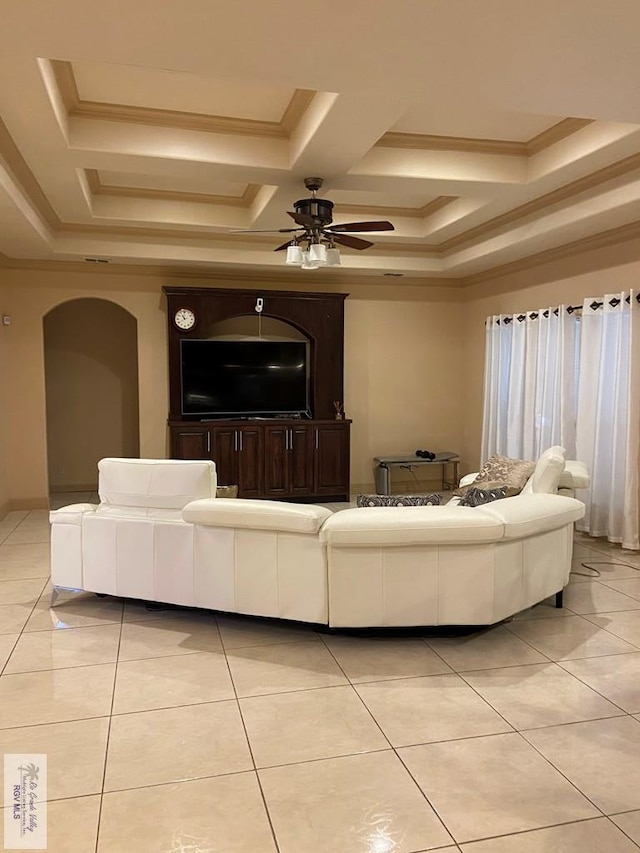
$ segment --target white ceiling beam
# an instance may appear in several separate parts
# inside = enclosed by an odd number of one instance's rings
[[[407,107],[404,98],[383,99],[375,92],[357,95],[337,94],[323,92],[316,95],[290,142],[290,169],[300,176],[316,176],[331,178],[347,173],[360,161],[378,140],[399,118]]]

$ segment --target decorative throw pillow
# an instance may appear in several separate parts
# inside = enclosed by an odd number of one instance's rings
[[[453,496],[464,498],[471,490],[480,488],[484,491],[505,488],[505,497],[510,497],[519,494],[523,489],[519,486],[512,486],[499,481],[492,481],[480,482],[476,480],[469,484],[459,488],[453,492]]]
[[[518,495],[535,469],[535,462],[495,455],[485,462],[473,483],[455,490],[453,495],[464,496],[470,488],[481,487],[485,489],[503,486],[507,486],[507,496]]]
[[[487,460],[480,470],[474,484],[478,485],[485,482],[499,482],[521,490],[535,469],[535,462],[496,455]]]
[[[441,499],[439,494],[413,495],[389,495],[367,494],[358,494],[356,497],[356,507],[372,507],[405,506],[436,506],[440,504]]]
[[[503,486],[498,488],[482,489],[475,487],[470,487],[465,495],[461,499],[458,505],[464,506],[476,507],[507,497],[507,487]]]

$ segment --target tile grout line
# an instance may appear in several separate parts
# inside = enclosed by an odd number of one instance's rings
[[[389,745],[390,748],[403,766],[419,792],[440,822],[445,831],[455,843],[455,839],[438,811],[429,799],[425,792],[418,783],[398,753],[397,749],[393,745],[380,724],[364,701],[361,696],[327,643],[321,638],[325,646],[346,678],[353,691]]]
[[[280,853],[280,849],[272,817],[268,806],[261,779],[259,775],[251,742],[247,729],[238,693],[232,671],[222,637],[219,625],[216,618],[216,625],[219,634],[225,660],[235,697],[235,699],[253,767],[253,771],[256,780],[275,847],[276,853]]]
[[[16,640],[5,662],[0,670],[0,678],[6,677],[6,675],[10,675],[10,673],[6,673],[5,671],[15,651],[20,640],[25,632],[25,628],[27,623],[33,614],[37,606],[39,599],[37,599],[31,608],[30,612],[21,629],[18,633]],[[43,591],[46,586],[47,581],[43,587]]]
[[[116,651],[116,657],[113,675],[113,681],[111,701],[108,718],[107,731],[101,789],[96,829],[95,853],[98,853],[99,841],[103,807],[104,796],[105,792],[104,790],[108,765],[111,728],[117,681],[118,664],[118,660],[122,638],[122,633],[124,613],[124,605],[121,612],[120,630],[118,640],[118,645]]]
[[[577,722],[587,722],[592,719],[610,719],[631,714],[601,693],[568,670],[561,666],[559,662],[555,661],[551,661],[552,665],[558,667],[561,671],[574,678],[601,698],[622,712],[621,714],[609,715],[602,717],[589,718],[586,720],[577,720],[566,723],[553,723],[546,726],[535,727],[536,731],[537,729],[554,727],[557,725],[568,725]],[[492,670],[469,670],[458,673],[471,688],[476,689],[469,683],[465,677],[465,673],[470,674],[481,672],[493,672],[498,670],[490,669]],[[525,666],[548,666],[548,664],[541,663],[539,664],[528,664]],[[515,729],[519,731],[532,730],[534,729]],[[515,668],[517,667],[504,667],[504,669]],[[485,701],[490,702],[486,698]],[[586,659],[591,660],[592,658]]]
[[[539,755],[579,793],[586,800],[599,812],[602,817],[607,817],[606,813],[596,805],[590,797],[584,792],[570,779],[546,756],[533,744],[529,742],[522,732],[517,732],[521,739]]]
[[[628,834],[624,829],[616,824],[612,819],[612,815],[606,815],[608,820],[618,831],[623,833],[623,835],[627,838],[640,849],[640,842],[635,840],[630,836]]]
[[[476,844],[503,838],[510,838],[514,836],[523,836],[538,832],[555,829],[561,827],[577,825],[589,823],[595,821],[600,821],[609,819],[607,815],[593,815],[595,816],[556,823],[524,830],[517,830],[513,832],[481,837],[455,843],[459,845]]]

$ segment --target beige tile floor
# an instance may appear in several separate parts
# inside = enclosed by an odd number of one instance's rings
[[[640,556],[578,534],[574,562],[612,560],[596,579],[573,574],[562,611],[544,603],[499,626],[456,637],[427,629],[400,635],[351,636],[200,611],[149,610],[141,603],[84,595],[63,597],[58,607],[49,609],[47,513],[14,511],[0,521],[0,752],[47,753],[49,792],[49,851],[56,853],[170,853],[422,853],[432,849],[462,853],[627,853],[640,850]]]

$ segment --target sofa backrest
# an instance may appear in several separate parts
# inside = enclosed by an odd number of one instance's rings
[[[99,477],[98,490],[101,502],[106,505],[181,510],[187,503],[200,498],[215,498],[217,482],[215,463],[210,461],[134,459],[124,458],[104,458],[98,463]]]
[[[583,517],[586,506],[580,501],[573,498],[559,495],[533,492],[495,501],[477,508],[483,515],[491,517],[503,524],[503,539],[520,539],[569,525]]]
[[[231,499],[219,498],[214,501],[206,500],[197,500],[183,508],[182,517],[184,521],[205,526],[301,533],[316,535],[322,526],[334,514],[327,507],[311,504],[299,504],[269,500]]]

